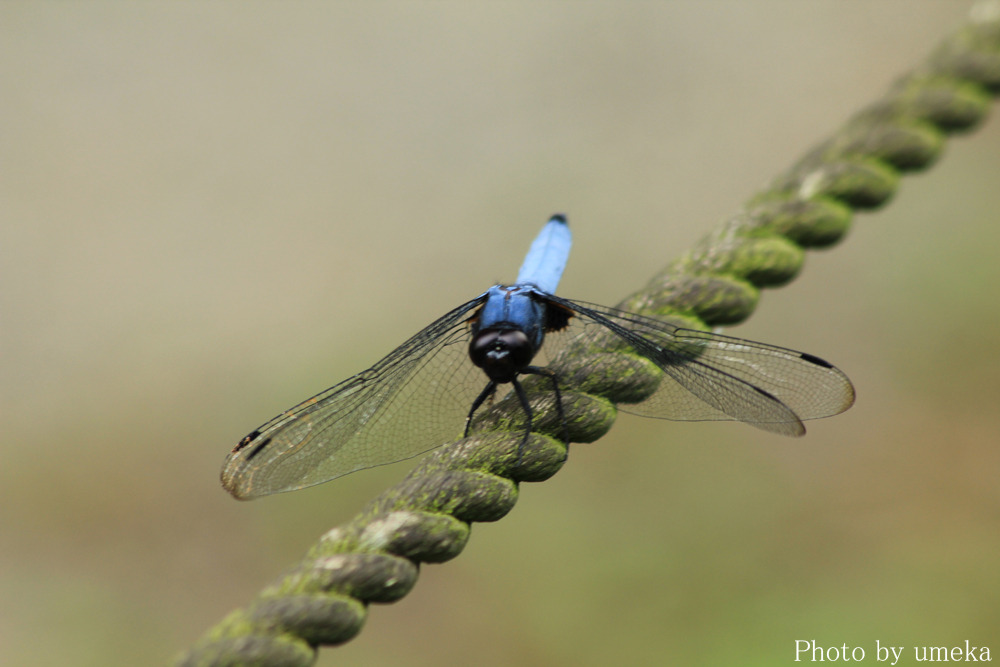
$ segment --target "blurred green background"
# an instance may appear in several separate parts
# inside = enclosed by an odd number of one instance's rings
[[[279,411],[369,365],[439,314],[514,274],[532,237],[552,211],[568,212],[577,242],[560,293],[589,301],[615,303],[733,212],[749,196],[925,56],[967,14],[966,1],[814,2],[504,3],[3,3],[0,7],[0,318],[2,439],[0,470],[0,665],[158,664],[168,660],[299,558],[313,541],[405,473],[408,463],[363,473],[305,491],[242,504],[226,496],[216,480],[224,456],[241,436]],[[858,405],[839,418],[811,423],[807,439],[792,442],[737,424],[683,424],[624,416],[599,443],[573,446],[567,466],[549,482],[524,486],[516,509],[499,523],[477,525],[461,558],[424,569],[416,590],[399,604],[375,607],[358,640],[321,653],[319,665],[432,665],[785,664],[794,661],[795,639],[863,647],[874,663],[874,645],[986,645],[1000,652],[1000,409],[1000,261],[1000,122],[950,142],[943,160],[926,174],[908,178],[887,210],[858,217],[845,244],[810,256],[800,280],[764,295],[756,315],[733,334],[817,353],[842,367],[858,386]]]

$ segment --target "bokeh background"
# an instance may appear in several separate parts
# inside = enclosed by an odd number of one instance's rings
[[[971,3],[914,0],[786,2],[218,3],[0,3],[0,328],[0,665],[163,664],[297,560],[314,540],[404,474],[409,463],[370,471],[300,492],[243,504],[228,498],[216,480],[224,456],[241,436],[277,412],[371,364],[430,320],[498,280],[511,280],[532,237],[552,211],[568,212],[577,242],[560,293],[613,304],[733,212],[749,196],[925,56],[965,15]],[[839,418],[811,423],[808,437],[792,442],[737,424],[682,424],[623,416],[604,440],[574,447],[566,467],[547,483],[524,485],[515,511],[499,523],[475,525],[467,550],[451,563],[424,567],[418,587],[400,603],[373,608],[365,631],[346,647],[322,651],[319,665],[430,665],[791,664],[797,639],[864,648],[874,663],[874,646],[985,645],[1000,653],[1000,305],[1000,123],[954,140],[932,171],[908,178],[886,210],[858,217],[844,244],[810,256],[798,281],[765,294],[755,316],[731,333],[813,352],[843,367],[857,385],[858,405]]]

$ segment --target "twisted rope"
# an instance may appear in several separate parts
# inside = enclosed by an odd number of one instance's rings
[[[789,283],[801,269],[806,249],[834,245],[847,233],[853,210],[878,208],[891,198],[902,172],[925,169],[940,155],[946,133],[972,129],[988,112],[992,96],[1000,92],[1000,2],[994,0],[975,6],[968,23],[948,39],[917,69],[894,84],[886,96],[850,119],[840,131],[813,150],[749,202],[744,208],[619,305],[626,310],[687,320],[695,328],[735,324],[747,318],[756,306],[761,288]],[[434,451],[400,483],[376,498],[353,520],[328,532],[291,571],[263,590],[247,607],[232,612],[176,663],[185,667],[240,665],[302,666],[314,664],[317,646],[345,643],[361,631],[369,603],[392,603],[407,594],[416,583],[419,563],[444,562],[460,554],[469,537],[470,522],[500,520],[516,503],[519,481],[543,481],[557,472],[566,458],[566,445],[543,433],[563,434],[549,399],[536,406],[538,428],[519,457],[520,431],[480,433]],[[570,441],[591,442],[606,433],[615,417],[615,402],[634,389],[635,379],[624,385],[611,379],[588,389],[594,393],[567,392],[563,397]]]

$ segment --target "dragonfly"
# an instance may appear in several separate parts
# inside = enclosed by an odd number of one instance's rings
[[[844,372],[812,354],[681,326],[662,319],[554,295],[570,254],[571,235],[565,215],[552,215],[530,247],[513,285],[498,284],[438,318],[368,369],[279,414],[244,437],[228,455],[221,474],[223,487],[238,499],[249,499],[316,485],[356,471],[405,460],[472,433],[504,426],[484,413],[484,406],[520,416],[515,426],[524,433],[519,454],[536,424],[534,404],[540,396],[553,402],[559,425],[553,430],[568,443],[562,400],[567,391],[593,389],[619,378],[652,377],[629,396],[613,396],[622,410],[640,415],[680,421],[735,420],[778,434],[798,437],[806,432],[802,421],[840,414],[854,404],[854,388]]]

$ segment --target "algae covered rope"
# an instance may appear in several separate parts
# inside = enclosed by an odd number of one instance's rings
[[[882,206],[895,192],[900,173],[927,167],[940,154],[946,133],[971,129],[985,116],[1000,85],[1000,3],[978,4],[972,20],[944,42],[925,63],[894,85],[886,96],[851,119],[839,132],[807,155],[735,215],[621,304],[623,308],[648,314],[663,314],[715,326],[743,321],[755,308],[760,288],[787,283],[800,271],[805,248],[830,246],[844,237],[854,211]],[[397,601],[414,586],[420,562],[444,562],[460,553],[469,536],[469,522],[498,520],[510,510],[517,498],[517,481],[542,481],[559,470],[566,450],[556,439],[532,433],[520,458],[518,433],[475,436],[435,451],[401,482],[376,498],[352,521],[327,533],[298,565],[260,593],[249,606],[232,612],[177,661],[181,665],[308,665],[314,663],[317,646],[344,643],[361,630],[369,603]],[[563,401],[571,440],[583,442],[599,438],[612,424],[616,411],[609,401],[580,394]],[[538,419],[546,419],[547,406],[537,406]]]

